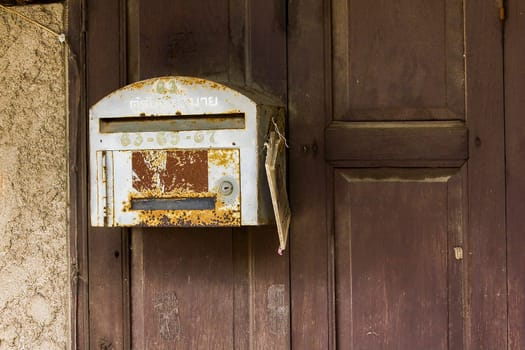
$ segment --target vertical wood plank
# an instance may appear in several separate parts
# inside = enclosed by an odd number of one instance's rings
[[[499,19],[497,2],[492,1],[480,2],[466,1],[466,40],[467,80],[467,122],[470,132],[469,152],[470,156],[468,168],[470,212],[469,221],[469,249],[467,253],[470,257],[469,276],[469,293],[471,307],[469,311],[469,324],[467,330],[469,349],[507,349],[506,253],[505,208],[504,137],[502,42],[501,24]]]
[[[268,0],[264,1],[256,0],[249,0],[248,27],[249,44],[245,49],[249,58],[246,73],[248,84],[255,87],[269,91],[284,101],[286,94],[286,58],[285,54],[286,50],[286,2],[281,0]]]
[[[247,37],[245,28],[249,26],[249,22],[246,16],[246,12],[247,8],[246,4],[246,0],[229,0],[229,34],[230,38],[229,45],[229,57],[228,80],[230,83],[241,86],[245,85],[246,79],[246,55],[245,50]]]
[[[97,229],[89,227],[87,236],[89,267],[89,328],[90,348],[99,348],[103,347],[124,348],[128,346],[128,332],[125,319],[128,302],[126,296],[126,285],[124,281],[127,268],[123,259],[128,252],[121,249],[126,246],[121,229]],[[87,110],[107,94],[125,84],[125,61],[123,61],[125,46],[122,41],[123,12],[121,0],[104,1],[98,0],[88,0],[87,5],[87,40],[86,44],[87,98]]]
[[[448,237],[447,256],[448,280],[448,298],[449,302],[448,309],[448,350],[462,350],[467,348],[465,333],[465,315],[466,307],[465,300],[466,262],[470,258],[464,254],[468,249],[468,243],[465,236],[468,231],[468,225],[467,168],[465,164],[458,173],[450,178],[447,185],[448,215]]]
[[[145,328],[144,311],[144,270],[143,237],[145,233],[143,229],[136,229],[132,231],[131,238],[131,289],[132,303],[131,318],[132,330],[131,349],[145,349],[145,343],[144,332]]]
[[[334,236],[334,248],[342,252],[347,252],[347,254],[334,254],[335,274],[344,274],[346,278],[338,278],[334,277],[335,281],[334,280],[335,300],[338,309],[344,311],[336,313],[336,317],[335,328],[339,328],[335,334],[337,346],[341,347],[341,343],[349,343],[354,345],[353,341],[354,337],[353,326],[339,331],[342,325],[353,325],[353,287],[352,282],[354,278],[352,260],[349,256],[352,248],[351,239],[341,239],[337,231],[341,232],[348,237],[351,233],[352,221],[352,216],[349,209],[349,205],[334,205]],[[334,191],[334,202],[341,203],[351,203],[351,193],[348,181],[343,175],[343,171],[337,170],[334,173],[334,188],[337,192]]]
[[[253,248],[251,234],[242,229],[240,230],[233,230],[232,240],[233,248],[233,277],[234,281],[233,298],[233,313],[234,321],[233,326],[234,348],[236,350],[252,349],[251,333],[253,327],[251,320],[252,300],[250,296],[250,292],[253,287]]]
[[[231,229],[206,229],[202,228],[182,229],[171,228],[163,229],[142,229],[133,233],[143,235],[142,250],[136,254],[143,254],[142,270],[134,271],[144,275],[134,277],[142,280],[142,295],[143,339],[144,349],[165,349],[169,348],[182,349],[232,349],[234,345],[233,335],[234,307],[234,273]]]
[[[278,236],[274,226],[251,228],[248,231],[251,236],[252,255],[250,271],[251,279],[251,321],[253,325],[251,337],[252,341],[250,349],[290,349],[290,327],[289,323],[290,317],[288,265],[289,256],[286,250],[282,256],[277,254],[278,244]]]
[[[69,47],[67,58],[68,76],[69,146],[69,175],[70,209],[69,235],[71,272],[71,349],[81,348],[85,349],[89,347],[89,339],[88,335],[89,323],[87,279],[88,272],[87,265],[87,186],[87,170],[86,166],[87,154],[87,120],[84,116],[86,111],[85,104],[85,92],[83,88],[85,81],[85,71],[80,68],[84,66],[85,43],[84,38],[84,9],[82,0],[73,0],[68,3],[68,27],[67,40]]]
[[[234,331],[235,349],[290,349],[290,344],[289,266],[289,257],[286,251],[283,256],[277,255],[278,239],[274,227],[253,227],[233,230],[234,278]]]
[[[120,23],[119,19],[120,13],[119,0],[101,1],[103,0],[87,0],[87,39],[86,48],[87,52],[86,57],[87,85],[87,108],[89,108],[109,93],[121,87],[120,64],[121,55],[120,50]]]
[[[139,61],[140,57],[140,0],[126,0],[127,4],[126,9],[127,9],[126,16],[127,21],[126,40],[127,45],[126,48],[127,56],[126,60],[127,74],[127,80],[129,84],[140,80],[140,65]]]
[[[249,234],[249,250],[247,250],[249,283],[248,288],[249,330],[248,349],[290,349],[289,262],[289,256],[286,251],[282,257],[277,254],[278,238],[276,226],[268,227],[252,227],[244,229],[240,234]],[[244,0],[240,6],[244,11],[244,41],[242,46],[244,58],[243,64],[245,85],[254,89],[267,91],[282,101],[286,101],[286,73],[286,2],[279,0],[260,1],[256,0]],[[230,31],[238,25],[241,18],[231,16]],[[241,9],[230,8],[231,13],[241,13]]]
[[[525,36],[525,1],[521,0],[506,0],[508,17],[505,28],[505,103],[506,135],[507,213],[507,265],[508,271],[509,349],[516,350],[525,348],[525,255],[522,250],[525,245],[525,232],[523,222],[523,214],[525,210],[525,167],[524,163],[525,155],[525,121],[523,117],[523,91],[525,91],[525,70],[523,69],[525,60],[525,46],[522,41]]]
[[[112,346],[123,349],[124,343],[123,310],[122,279],[122,263],[120,258],[121,238],[120,230],[90,228],[88,233],[89,255],[89,304],[90,326],[90,347]]]
[[[329,349],[328,254],[328,241],[325,205],[327,199],[325,186],[326,174],[324,159],[323,131],[326,124],[324,117],[327,113],[326,89],[325,78],[325,1],[305,0],[290,2],[288,12],[288,65],[290,150],[290,172],[289,176],[291,207],[293,213],[290,236],[291,315],[292,325],[292,349]]]
[[[290,349],[289,263],[289,256],[286,251],[282,257],[277,254],[278,238],[276,226],[245,228],[240,234],[249,234],[249,248],[246,252],[248,259],[249,293],[248,291],[249,329],[248,349]],[[260,1],[256,0],[245,0],[245,40],[243,44],[244,58],[244,80],[246,85],[256,90],[264,90],[283,101],[286,101],[286,2],[279,0]],[[239,11],[231,8],[230,11]]]

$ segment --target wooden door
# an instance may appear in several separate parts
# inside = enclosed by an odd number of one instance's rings
[[[504,147],[501,26],[496,2],[471,2],[456,0],[411,1],[305,0],[290,2],[288,37],[289,56],[290,178],[293,219],[291,237],[292,348],[300,349],[506,349],[505,210]]]

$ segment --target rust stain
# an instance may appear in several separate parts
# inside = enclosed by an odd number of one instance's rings
[[[146,210],[138,211],[138,221],[134,224],[144,227],[211,227],[217,227],[221,226],[236,227],[241,225],[240,204],[224,210],[224,203],[220,198],[216,198],[216,210]],[[176,199],[185,198],[213,198],[217,195],[212,192],[187,192],[183,190],[177,189],[170,192],[148,191],[138,194],[130,194],[127,202],[123,202],[123,212],[131,211],[131,203],[132,199],[167,198],[172,198]]]
[[[131,211],[131,203],[133,199],[168,198],[172,199],[193,198],[215,198],[216,202],[215,210],[137,210],[137,220],[134,224],[145,227],[199,227],[222,226],[235,227],[241,225],[240,202],[234,204],[225,202],[225,198],[210,190],[208,182],[208,167],[216,167],[231,168],[231,164],[238,164],[238,151],[233,149],[213,149],[183,150],[157,150],[137,151],[132,153],[133,187],[137,192],[129,194],[128,202],[122,202],[124,212]],[[235,176],[239,176],[237,167]]]
[[[208,192],[208,150],[194,150],[192,151],[167,151],[166,171],[161,174],[161,181],[164,185],[164,190],[169,192],[178,189],[183,189],[196,192]]]
[[[132,185],[135,190],[142,192],[156,189],[160,187],[159,176],[160,172],[165,168],[166,157],[164,152],[147,151],[132,152],[132,166],[133,176]]]
[[[199,78],[185,77],[179,77],[178,80],[182,83],[189,86],[194,85],[205,85],[209,82],[207,80]]]
[[[217,193],[209,192],[197,192],[187,191],[183,189],[178,188],[168,192],[164,192],[158,189],[154,190],[148,190],[138,193],[128,193],[128,200],[122,202],[122,211],[125,212],[131,211],[131,203],[133,199],[175,199],[198,198],[215,198]],[[218,206],[225,205],[218,197],[216,200]],[[157,212],[160,210],[154,210]]]
[[[125,90],[140,90],[150,85],[154,87],[156,92],[167,93],[167,92],[171,93],[182,94],[184,92],[174,88],[170,88],[168,85],[164,90],[165,83],[169,85],[173,83],[178,83],[190,87],[206,86],[217,90],[221,90],[225,91],[229,89],[228,87],[218,83],[199,78],[187,77],[177,77],[167,76],[163,77],[145,80],[133,83],[122,88],[120,91]],[[158,88],[160,83],[160,91]]]
[[[132,153],[132,164],[133,176],[132,185],[134,189],[141,193],[149,192],[158,194],[154,198],[162,194],[179,190],[185,192],[208,192],[208,150],[176,150],[172,151],[162,150],[149,150],[147,151],[137,151]]]
[[[217,196],[215,193],[209,191],[205,192],[197,192],[189,191],[182,189],[178,188],[168,192],[156,189],[157,190],[148,190],[138,193],[128,193],[128,202],[122,204],[126,204],[125,211],[129,210],[129,204],[132,199],[150,199],[154,198],[163,199],[191,198],[209,198]]]
[[[217,202],[215,210],[148,210],[138,211],[138,221],[136,224],[143,227],[195,227],[237,227],[241,225],[240,204],[233,207],[224,208],[224,203],[220,198],[216,198]],[[123,204],[123,212],[131,211],[131,200],[143,198],[212,198],[217,195],[211,192],[199,193],[191,193],[178,191],[174,191],[169,193],[145,193],[140,196],[130,195],[129,201]]]
[[[229,167],[230,164],[234,164],[235,160],[235,156],[234,158],[235,153],[228,149],[213,149],[208,152],[208,162],[209,162],[211,166],[225,167]]]
[[[241,222],[240,212],[235,210],[224,210],[218,209],[216,210],[149,210],[139,212],[139,226],[150,227],[170,227],[174,226],[181,227],[214,227],[227,226],[231,227],[236,226],[240,226]]]
[[[224,91],[228,89],[223,85],[213,82],[212,82],[209,84],[211,88],[219,90],[224,90]]]
[[[203,79],[198,78],[186,77],[179,77],[178,80],[182,83],[188,86],[207,86],[213,89],[220,90],[226,90],[229,89],[225,86],[221,84]]]

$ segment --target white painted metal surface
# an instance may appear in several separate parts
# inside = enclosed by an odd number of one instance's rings
[[[267,224],[274,221],[272,208],[264,168],[264,145],[273,119],[282,125],[285,110],[266,97],[246,94],[207,80],[185,77],[162,77],[139,82],[122,88],[107,96],[90,109],[90,183],[91,225],[96,226],[230,226]],[[133,200],[149,199],[156,200],[185,200],[189,198],[215,198],[215,209],[138,210],[133,208]],[[151,155],[155,161],[148,161],[142,174],[137,174],[139,167],[137,159],[142,162]],[[194,174],[193,179],[182,179],[189,174],[179,167],[193,167],[189,173]],[[171,159],[171,166],[166,163],[166,153]],[[175,184],[168,189],[167,180]],[[201,184],[204,177],[208,184]]]

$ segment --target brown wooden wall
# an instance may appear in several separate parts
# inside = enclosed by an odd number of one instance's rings
[[[71,145],[72,257],[77,276],[73,279],[75,343],[79,348],[126,348],[333,349],[521,349],[525,330],[522,215],[523,144],[521,115],[523,83],[525,0],[507,0],[507,21],[501,21],[499,3],[454,0],[421,2],[405,0],[387,1],[306,0],[296,1],[221,0],[216,1],[72,0],[70,14]],[[288,108],[289,164],[289,190],[293,217],[288,250],[283,258],[276,255],[277,239],[275,228],[123,230],[89,228],[86,218],[86,110],[106,94],[130,82],[161,75],[190,75],[245,86],[277,96]],[[170,332],[162,328],[158,319],[176,304],[177,310],[169,315]]]
[[[87,227],[80,231],[71,248],[78,254],[80,274],[75,290],[79,302],[75,316],[79,337],[75,340],[80,348],[164,348],[175,342],[182,348],[285,348],[289,346],[289,290],[288,255],[277,255],[278,238],[275,227],[198,230],[178,229],[153,230],[99,229]],[[81,105],[75,104],[74,118],[78,121],[74,128],[75,133],[82,132],[81,136],[73,139],[77,153],[72,161],[82,165],[76,179],[75,188],[75,213],[79,218],[78,226],[86,225],[86,194],[80,186],[85,183],[86,130],[86,113],[88,108],[111,91],[132,82],[157,76],[176,75],[196,76],[264,91],[286,103],[286,5],[280,1],[202,1],[190,2],[152,1],[90,1],[72,3],[72,21],[81,21],[80,14],[85,15],[86,32],[72,32],[82,45],[77,48],[80,75],[72,78],[83,83]],[[165,325],[161,318],[168,314],[170,320]],[[177,313],[168,311],[177,305]]]

